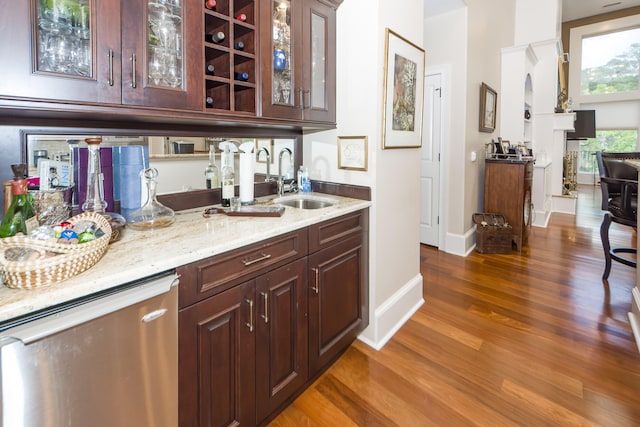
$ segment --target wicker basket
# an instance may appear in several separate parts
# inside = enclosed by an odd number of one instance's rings
[[[510,254],[512,250],[513,228],[508,225],[504,216],[500,214],[490,213],[474,213],[473,220],[476,225],[476,251],[480,253],[489,254]]]
[[[7,287],[22,289],[36,289],[64,280],[80,273],[92,267],[103,255],[109,243],[112,231],[109,222],[104,216],[97,213],[86,212],[68,219],[73,224],[86,220],[93,221],[104,232],[102,236],[90,242],[79,244],[61,244],[56,242],[42,241],[31,239],[25,236],[17,236],[0,239],[0,276]],[[6,252],[12,250],[30,249],[33,257],[37,258],[27,261],[11,261],[7,259]]]

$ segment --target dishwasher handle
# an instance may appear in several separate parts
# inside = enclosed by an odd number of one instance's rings
[[[168,292],[179,283],[179,275],[171,274],[138,284],[132,287],[115,293],[71,308],[15,327],[3,332],[0,336],[0,346],[10,338],[16,339],[26,345],[49,336],[138,303]]]

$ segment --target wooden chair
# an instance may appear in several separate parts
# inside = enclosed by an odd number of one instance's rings
[[[598,151],[596,156],[600,177],[600,183],[602,195],[602,210],[606,211],[604,215],[600,230],[601,238],[605,256],[605,269],[602,277],[603,281],[607,281],[611,268],[612,260],[616,261],[628,266],[636,268],[636,260],[620,254],[636,254],[638,249],[631,247],[611,247],[609,239],[609,229],[612,222],[632,227],[637,229],[637,214],[638,170],[624,161],[628,159],[640,159],[640,152],[631,152],[619,153]]]

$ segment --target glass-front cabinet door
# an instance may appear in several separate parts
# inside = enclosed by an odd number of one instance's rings
[[[5,36],[0,39],[0,55],[3,59],[3,65],[0,69],[0,96],[97,102],[120,103],[120,89],[119,70],[120,32],[120,0],[32,0],[7,3],[0,15],[0,26]]]
[[[302,75],[300,63],[296,58],[301,47],[302,29],[301,21],[303,0],[269,0],[260,3],[262,23],[261,33],[263,90],[263,115],[268,117],[289,118],[298,119],[302,118]]]
[[[196,75],[195,70],[200,71],[202,62],[198,41],[202,28],[201,3],[184,0],[153,0],[145,1],[137,0],[123,3],[122,58],[122,82],[123,104],[141,105],[187,109],[201,109],[202,103],[197,94],[201,93],[201,73]]]
[[[303,101],[303,120],[331,122],[335,122],[335,105],[336,67],[335,58],[336,42],[335,38],[336,28],[335,10],[327,5],[314,0],[307,0],[303,20],[304,35],[303,39],[305,42],[303,63],[307,64],[305,68],[305,83]]]
[[[81,77],[90,78],[94,76],[93,45],[95,38],[94,29],[91,21],[93,4],[88,0],[41,0],[37,2],[36,51],[36,72],[45,72],[56,73],[72,77]]]
[[[267,9],[261,9],[262,24],[261,33],[262,38],[263,108],[263,116],[326,122],[335,122],[335,8],[317,0],[270,0],[260,4],[264,7],[268,5]]]

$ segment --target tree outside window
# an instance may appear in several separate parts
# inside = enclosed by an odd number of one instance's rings
[[[582,95],[589,95],[638,91],[640,87],[640,27],[634,29],[619,31],[606,34],[582,38],[581,91]]]
[[[580,149],[579,172],[592,173],[597,173],[597,166],[593,157],[595,152],[599,151],[620,152],[629,152],[638,151],[637,147],[638,143],[638,134],[637,130],[596,130],[596,138],[590,138],[580,142]]]

